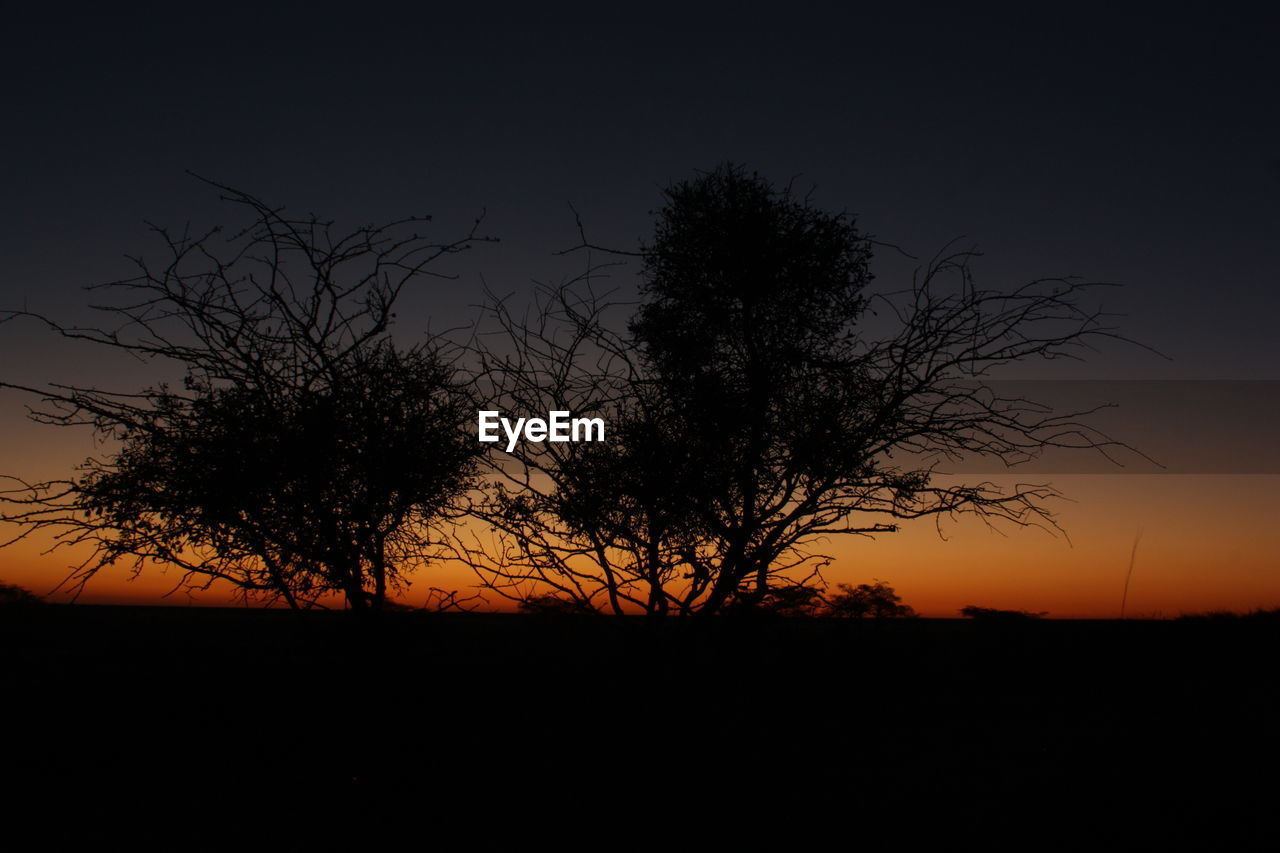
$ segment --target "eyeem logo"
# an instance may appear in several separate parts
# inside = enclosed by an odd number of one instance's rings
[[[479,410],[478,415],[478,438],[480,442],[496,442],[500,440],[498,430],[500,426],[507,438],[506,452],[511,453],[522,436],[525,441],[537,442],[604,441],[604,421],[600,418],[571,418],[570,411],[549,411],[547,419],[537,418],[519,418],[513,423],[495,410]]]

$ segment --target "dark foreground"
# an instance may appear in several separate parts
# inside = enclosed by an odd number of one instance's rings
[[[725,841],[784,842],[784,848],[910,846],[918,839],[985,844],[1003,839],[1029,850],[1053,846],[1188,843],[1219,849],[1273,849],[1280,751],[1278,620],[987,624],[942,620],[871,623],[726,621],[700,630],[573,617],[395,613],[375,622],[327,614],[226,610],[48,606],[0,615],[4,679],[6,827],[11,832],[34,830],[54,848],[88,838],[170,849],[374,849],[484,846],[511,835],[553,847],[688,846]]]

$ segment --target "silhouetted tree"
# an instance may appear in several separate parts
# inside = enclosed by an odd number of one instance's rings
[[[822,593],[817,587],[801,584],[772,586],[765,596],[746,595],[733,598],[724,606],[723,611],[737,613],[761,613],[791,618],[811,617],[818,615],[823,606]]]
[[[1112,442],[1077,419],[1083,413],[1055,414],[1029,400],[999,396],[985,381],[989,370],[1013,362],[1075,356],[1096,338],[1115,335],[1102,314],[1083,304],[1088,285],[1066,280],[1039,280],[1008,290],[981,290],[970,275],[971,252],[944,253],[922,267],[908,287],[871,293],[872,243],[845,214],[832,214],[738,166],[727,165],[667,188],[652,238],[635,254],[642,262],[641,302],[624,333],[609,319],[610,303],[596,292],[594,272],[548,293],[528,321],[501,302],[491,308],[503,342],[482,347],[483,376],[493,398],[519,413],[564,409],[601,414],[609,423],[605,444],[522,444],[493,460],[502,481],[477,511],[495,530],[495,545],[462,549],[494,587],[514,595],[547,588],[622,610],[714,614],[731,601],[767,599],[773,589],[820,582],[816,570],[830,558],[809,551],[812,543],[836,535],[868,536],[896,531],[901,520],[964,513],[1021,524],[1053,524],[1044,502],[1055,494],[1050,486],[947,481],[937,475],[940,463],[979,455],[1014,464],[1053,446],[1102,449]],[[873,308],[884,331],[870,332],[865,319]]]
[[[8,384],[42,397],[34,419],[59,426],[90,425],[112,452],[86,461],[71,479],[32,484],[13,481],[4,518],[19,525],[22,537],[49,530],[62,545],[88,545],[91,553],[69,579],[80,587],[100,568],[121,561],[180,566],[190,587],[227,579],[247,595],[278,599],[298,608],[337,591],[352,609],[377,608],[414,567],[432,555],[436,526],[472,480],[476,451],[468,399],[457,382],[451,354],[440,339],[402,349],[388,335],[402,290],[433,272],[429,265],[476,242],[475,227],[460,239],[437,243],[418,233],[429,220],[418,216],[341,235],[316,217],[293,218],[245,193],[221,186],[225,200],[250,213],[250,224],[222,240],[219,227],[199,236],[153,228],[164,240],[167,255],[157,266],[137,258],[138,277],[99,286],[118,300],[102,308],[113,321],[98,328],[76,328],[38,317],[61,335],[126,352],[180,376],[180,389],[163,382],[127,393],[62,385],[35,388]]]
[[[847,584],[837,584],[838,593],[828,596],[826,614],[834,617],[851,618],[898,618],[915,616],[915,611],[908,605],[903,604],[900,597],[892,587],[882,581],[877,580],[870,584],[865,583],[854,586]]]

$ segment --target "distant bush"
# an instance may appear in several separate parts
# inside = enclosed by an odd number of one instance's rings
[[[1261,608],[1245,613],[1240,613],[1232,611],[1210,611],[1202,613],[1183,614],[1178,617],[1178,621],[1237,621],[1241,620],[1256,621],[1280,621],[1280,606],[1271,608]]]
[[[422,609],[418,607],[389,599],[385,599],[381,605],[383,612],[416,612]]]
[[[981,621],[1002,621],[1011,622],[1033,620],[1039,619],[1047,615],[1048,611],[1032,612],[1021,610],[1008,610],[980,607],[969,605],[960,610],[961,614],[968,618]]]
[[[533,614],[553,614],[557,615],[576,614],[588,614],[598,612],[589,603],[578,599],[571,599],[548,593],[531,596],[519,602],[518,606],[519,612]]]
[[[6,607],[13,606],[32,606],[44,604],[44,600],[22,587],[17,585],[0,582],[0,606]]]
[[[826,614],[835,617],[860,619],[865,617],[876,618],[907,618],[916,616],[915,611],[909,606],[902,603],[900,597],[892,587],[882,581],[876,580],[871,584],[859,584],[855,586],[844,584],[837,585],[838,591],[827,600]]]
[[[722,610],[725,615],[740,616],[811,617],[816,615],[823,606],[821,590],[811,587],[798,584],[772,588],[762,597],[755,595],[738,595],[729,600]]]

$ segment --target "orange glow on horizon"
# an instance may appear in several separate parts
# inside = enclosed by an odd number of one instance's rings
[[[1001,525],[1003,533],[991,531],[978,519],[942,520],[939,530],[931,520],[907,522],[899,533],[876,537],[835,537],[810,548],[835,558],[823,576],[832,584],[883,580],[894,586],[904,600],[924,616],[953,617],[965,605],[1048,612],[1053,617],[1108,618],[1118,616],[1134,538],[1141,532],[1126,608],[1128,617],[1168,617],[1212,610],[1246,611],[1280,604],[1280,529],[1275,525],[1278,476],[1077,475],[1047,477],[1068,498],[1054,507],[1067,536]],[[177,569],[147,568],[136,578],[122,565],[105,571],[88,584],[79,600],[86,603],[111,603],[220,606],[237,603],[231,585],[222,582],[195,594],[175,589],[181,576]],[[47,545],[30,541],[0,550],[0,578],[44,595],[66,576],[73,556],[69,549],[41,555]],[[413,585],[399,601],[421,607],[430,587],[470,591],[478,581],[466,566],[443,564],[415,576]],[[511,603],[490,594],[490,610],[511,610]]]

